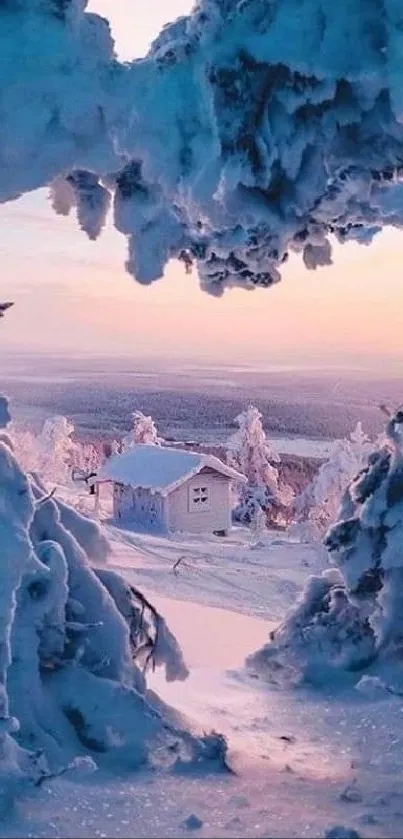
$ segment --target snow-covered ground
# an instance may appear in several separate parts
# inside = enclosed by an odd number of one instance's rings
[[[274,531],[264,547],[256,548],[250,546],[248,530],[236,527],[228,538],[187,536],[168,539],[163,537],[131,533],[110,526],[109,531],[115,547],[114,566],[150,596],[158,595],[176,600],[189,600],[197,603],[256,617],[278,621],[288,607],[292,605],[308,573],[315,573],[323,567],[323,552],[315,546],[293,544]]]
[[[191,672],[187,682],[166,684],[158,670],[150,679],[150,686],[204,730],[218,729],[228,737],[233,774],[192,772],[173,774],[143,772],[119,778],[99,770],[90,776],[67,776],[43,785],[30,797],[20,802],[14,821],[0,826],[0,837],[185,836],[195,832],[202,837],[319,837],[336,824],[353,828],[363,837],[396,837],[402,834],[403,812],[401,757],[403,746],[403,707],[400,698],[384,695],[375,699],[349,687],[319,692],[300,688],[291,692],[250,677],[242,667],[246,655],[266,642],[268,633],[294,601],[307,576],[325,566],[325,556],[317,547],[293,543],[273,533],[267,535],[264,546],[251,548],[246,530],[236,529],[228,539],[186,537],[166,539],[108,527],[114,550],[111,564],[152,598],[181,642]],[[186,821],[195,815],[199,822]]]

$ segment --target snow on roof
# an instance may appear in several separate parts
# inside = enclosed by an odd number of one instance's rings
[[[245,481],[245,477],[212,455],[162,446],[142,444],[136,444],[124,453],[114,455],[105,462],[98,472],[93,482],[112,481],[134,487],[139,487],[166,495],[191,477],[198,474],[203,468],[208,467],[232,480]]]

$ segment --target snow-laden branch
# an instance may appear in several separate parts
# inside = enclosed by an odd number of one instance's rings
[[[193,14],[165,27],[146,58],[126,65],[117,62],[107,21],[84,11],[85,0],[7,0],[0,5],[0,200],[5,201],[51,182],[54,210],[65,215],[75,206],[80,227],[93,239],[101,230],[112,195],[115,226],[128,237],[127,269],[145,284],[161,276],[168,260],[174,256],[197,263],[202,286],[218,295],[226,285],[268,286],[280,278],[281,267],[290,251],[301,251],[308,269],[331,262],[330,233],[343,243],[350,238],[367,244],[384,225],[403,225],[403,10],[399,0],[233,0],[200,0]]]

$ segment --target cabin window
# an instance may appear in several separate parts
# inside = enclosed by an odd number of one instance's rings
[[[204,484],[199,486],[189,486],[189,512],[202,512],[210,509],[210,488]]]

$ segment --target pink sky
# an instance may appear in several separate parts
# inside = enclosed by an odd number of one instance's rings
[[[7,349],[126,354],[130,355],[199,358],[209,361],[235,361],[316,366],[327,364],[356,367],[365,363],[378,372],[403,370],[403,298],[400,260],[402,233],[390,230],[378,237],[370,248],[350,244],[334,248],[335,266],[307,273],[298,257],[290,260],[284,273],[284,281],[271,290],[248,292],[240,290],[228,291],[220,301],[200,292],[196,276],[186,276],[181,266],[172,262],[163,280],[146,289],[137,284],[124,272],[125,240],[110,225],[96,244],[88,241],[77,229],[74,219],[58,219],[48,207],[45,190],[0,208],[0,261],[2,272],[2,298],[14,299],[17,305],[2,324],[2,346]],[[187,0],[146,0],[147,17],[143,0],[90,0],[90,8],[110,18],[120,55],[124,58],[143,55],[149,42],[165,22],[187,12],[192,4]]]

